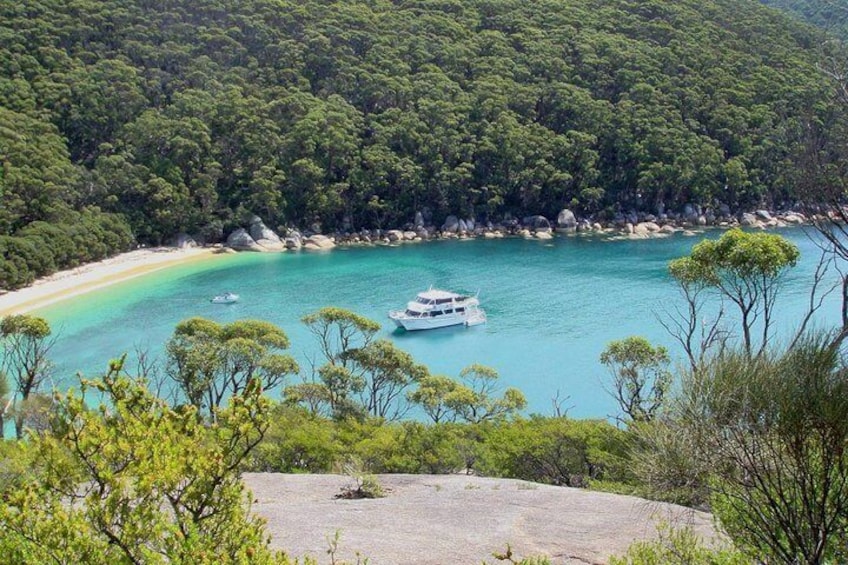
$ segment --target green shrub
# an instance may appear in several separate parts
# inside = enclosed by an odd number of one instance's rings
[[[566,418],[553,418],[534,417],[530,419],[502,423],[485,428],[481,459],[476,468],[485,475],[509,477],[556,485],[586,487],[594,480],[628,481],[632,479],[628,469],[627,433],[602,420],[574,420]]]
[[[658,528],[658,539],[651,541],[642,541],[632,544],[623,557],[611,557],[608,565],[672,565],[676,564],[695,565],[750,565],[751,561],[741,553],[732,548],[724,547],[708,547],[703,542],[690,528],[674,529],[667,524],[660,524]]]
[[[310,414],[304,409],[287,405],[276,405],[272,411],[270,426],[262,441],[253,452],[247,465],[250,470],[261,472],[292,472],[315,473],[329,472],[337,467],[337,463],[344,451],[336,438],[337,432],[334,422]]]

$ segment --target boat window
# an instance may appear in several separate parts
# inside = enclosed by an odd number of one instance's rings
[[[450,314],[454,312],[453,310],[445,310],[444,313],[446,314]]]
[[[465,309],[466,308],[457,308],[456,311],[458,313],[464,313]]]

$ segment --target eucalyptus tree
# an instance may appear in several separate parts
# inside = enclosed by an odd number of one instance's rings
[[[0,370],[0,439],[4,439],[4,434],[3,430],[5,425],[5,419],[12,403],[13,397],[9,396],[10,389],[7,377],[4,371]]]
[[[609,343],[601,354],[600,359],[601,363],[607,366],[612,375],[612,394],[625,416],[632,422],[648,422],[654,419],[662,406],[671,385],[672,375],[668,368],[670,358],[666,348],[660,346],[654,347],[644,337],[632,336],[627,338]]]
[[[380,328],[378,323],[354,312],[342,308],[332,307],[326,307],[302,317],[302,321],[318,341],[318,345],[325,362],[334,365],[346,367],[351,363],[350,352],[355,349],[368,346],[373,340],[375,335]]]
[[[365,390],[367,382],[364,367],[357,361],[367,357],[359,351],[369,349],[380,326],[377,322],[348,310],[335,307],[326,307],[302,317],[302,321],[316,338],[321,358],[312,360],[312,370],[305,383],[290,386],[285,391],[286,399],[307,405],[315,412],[322,412],[335,418],[360,417],[372,410],[356,400]]]
[[[426,367],[415,362],[410,354],[398,348],[390,341],[382,339],[351,352],[351,359],[356,363],[363,378],[363,384],[361,394],[362,404],[371,416],[396,421],[408,411],[409,405],[404,394],[408,388],[419,382],[429,374]]]
[[[473,364],[464,368],[460,371],[459,380],[461,385],[447,395],[446,400],[447,406],[456,413],[456,418],[471,423],[477,423],[502,419],[517,414],[527,406],[526,398],[520,390],[512,387],[506,389],[499,395],[499,374],[494,368],[479,364]]]
[[[447,421],[453,421],[456,417],[449,405],[450,396],[461,386],[457,381],[449,377],[441,375],[431,375],[420,379],[416,388],[407,394],[408,400],[414,404],[418,405],[435,424]]]
[[[729,336],[727,330],[722,327],[722,320],[725,314],[724,303],[720,298],[712,314],[707,314],[707,309],[711,306],[710,299],[714,297],[712,292],[713,288],[700,263],[694,261],[674,260],[669,263],[669,272],[674,280],[682,298],[683,307],[676,303],[666,308],[657,318],[666,331],[681,345],[687,357],[690,370],[696,370],[704,361],[708,354],[723,347]]]
[[[16,404],[15,431],[19,439],[23,437],[26,405],[31,398],[51,375],[53,364],[49,357],[50,352],[55,342],[55,337],[47,321],[39,317],[27,315],[12,315],[4,318],[0,323],[0,339],[2,339],[2,366],[6,375],[10,375],[14,383],[14,393],[17,399]]]
[[[795,265],[800,253],[796,246],[778,234],[750,233],[735,228],[725,232],[718,240],[705,240],[695,245],[690,255],[671,262],[669,267],[672,274],[683,285],[687,285],[693,292],[684,291],[688,300],[696,300],[698,295],[697,285],[703,285],[716,291],[721,299],[728,301],[735,306],[739,314],[743,349],[749,355],[761,354],[768,347],[771,336],[775,304],[783,277],[789,268]],[[692,338],[691,324],[686,334],[687,340]],[[754,335],[758,328],[760,333],[759,341]]]
[[[197,408],[198,413],[216,420],[216,415],[228,398],[241,394],[250,383],[254,382],[265,390],[274,388],[281,384],[287,376],[297,373],[299,369],[295,360],[289,355],[281,353],[289,347],[289,341],[283,330],[269,322],[258,320],[242,320],[222,325],[204,318],[191,318],[178,324],[172,337],[166,345],[167,359],[166,373],[177,385],[187,403]]]

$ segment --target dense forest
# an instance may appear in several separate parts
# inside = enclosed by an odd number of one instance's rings
[[[761,0],[764,4],[792,13],[808,23],[818,26],[843,39],[848,38],[848,5],[838,0]]]
[[[515,0],[300,1],[144,0],[1,0],[0,11],[0,156],[2,160],[0,224],[0,288],[17,287],[40,275],[143,243],[157,244],[185,231],[204,241],[218,240],[249,214],[258,214],[272,227],[319,225],[323,231],[401,226],[418,211],[435,224],[451,213],[484,220],[541,213],[550,217],[566,205],[582,215],[609,216],[620,210],[677,210],[687,203],[738,208],[791,202],[792,170],[790,155],[802,122],[831,123],[828,85],[815,66],[822,41],[818,31],[753,1],[562,0],[528,3]]]

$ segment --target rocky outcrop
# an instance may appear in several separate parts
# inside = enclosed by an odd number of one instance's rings
[[[722,536],[715,531],[711,515],[691,509],[632,497],[561,486],[463,475],[380,475],[374,478],[389,495],[377,500],[338,500],[333,497],[351,482],[349,477],[336,475],[270,474],[244,473],[243,479],[258,503],[252,509],[266,520],[272,546],[295,556],[326,555],[328,532],[343,531],[336,558],[353,563],[359,554],[376,563],[402,563],[408,565],[424,565],[491,562],[492,551],[503,549],[508,542],[517,556],[547,555],[556,564],[607,564],[611,555],[623,555],[634,541],[657,538],[657,524],[684,525],[707,543],[720,543]]]
[[[254,216],[251,221],[249,228],[249,233],[256,243],[268,251],[282,251],[286,249],[286,245],[274,231],[267,227],[264,223],[258,216]]]
[[[328,250],[334,248],[335,244],[332,239],[324,235],[316,234],[309,237],[304,241],[303,248],[307,250]]]
[[[453,214],[447,217],[441,228],[427,223],[433,214],[424,209],[415,214],[415,220],[398,229],[380,230],[341,231],[330,237],[318,234],[307,240],[296,230],[290,228],[282,238],[266,227],[258,216],[252,219],[249,233],[245,237],[244,230],[234,232],[231,237],[235,249],[258,251],[310,249],[325,250],[340,245],[377,244],[400,244],[431,239],[499,238],[509,236],[524,237],[530,239],[549,239],[553,237],[552,224],[544,215],[525,216],[521,222],[507,214],[500,222],[478,222],[471,218],[462,218]],[[578,217],[569,209],[561,210],[554,225],[557,233],[608,236],[614,238],[639,239],[663,237],[689,230],[684,235],[703,232],[699,228],[727,228],[737,226],[762,229],[807,223],[808,219],[802,214],[790,210],[778,213],[763,209],[733,216],[726,205],[717,202],[709,207],[691,204],[679,211],[661,211],[658,215],[632,210],[617,212],[613,218]]]
[[[227,246],[238,251],[250,251],[261,252],[266,250],[256,242],[244,228],[238,228],[229,235],[226,242]]]
[[[578,223],[575,215],[570,209],[564,209],[559,212],[556,223],[558,231],[572,232],[576,230]]]
[[[291,250],[298,250],[302,247],[303,241],[303,236],[298,230],[290,229],[286,233],[284,243],[286,249]]]
[[[541,215],[536,215],[523,218],[522,223],[525,227],[531,230],[538,231],[542,230],[546,231],[550,231],[551,227],[550,223],[548,219]]]
[[[806,217],[802,214],[795,212],[788,212],[782,216],[783,221],[789,224],[797,225],[806,223],[807,221]]]
[[[249,233],[252,238],[257,241],[264,239],[272,241],[280,242],[280,238],[274,231],[267,227],[264,223],[258,216],[254,216],[251,220],[249,228]]]
[[[459,220],[455,215],[451,215],[446,218],[444,223],[441,228],[441,231],[447,233],[457,233],[459,229]]]
[[[184,233],[179,233],[174,239],[171,244],[171,245],[180,249],[184,249],[197,247],[198,245],[194,238]]]
[[[757,227],[762,223],[758,220],[756,215],[749,213],[743,213],[740,220],[740,224],[745,227]]]

